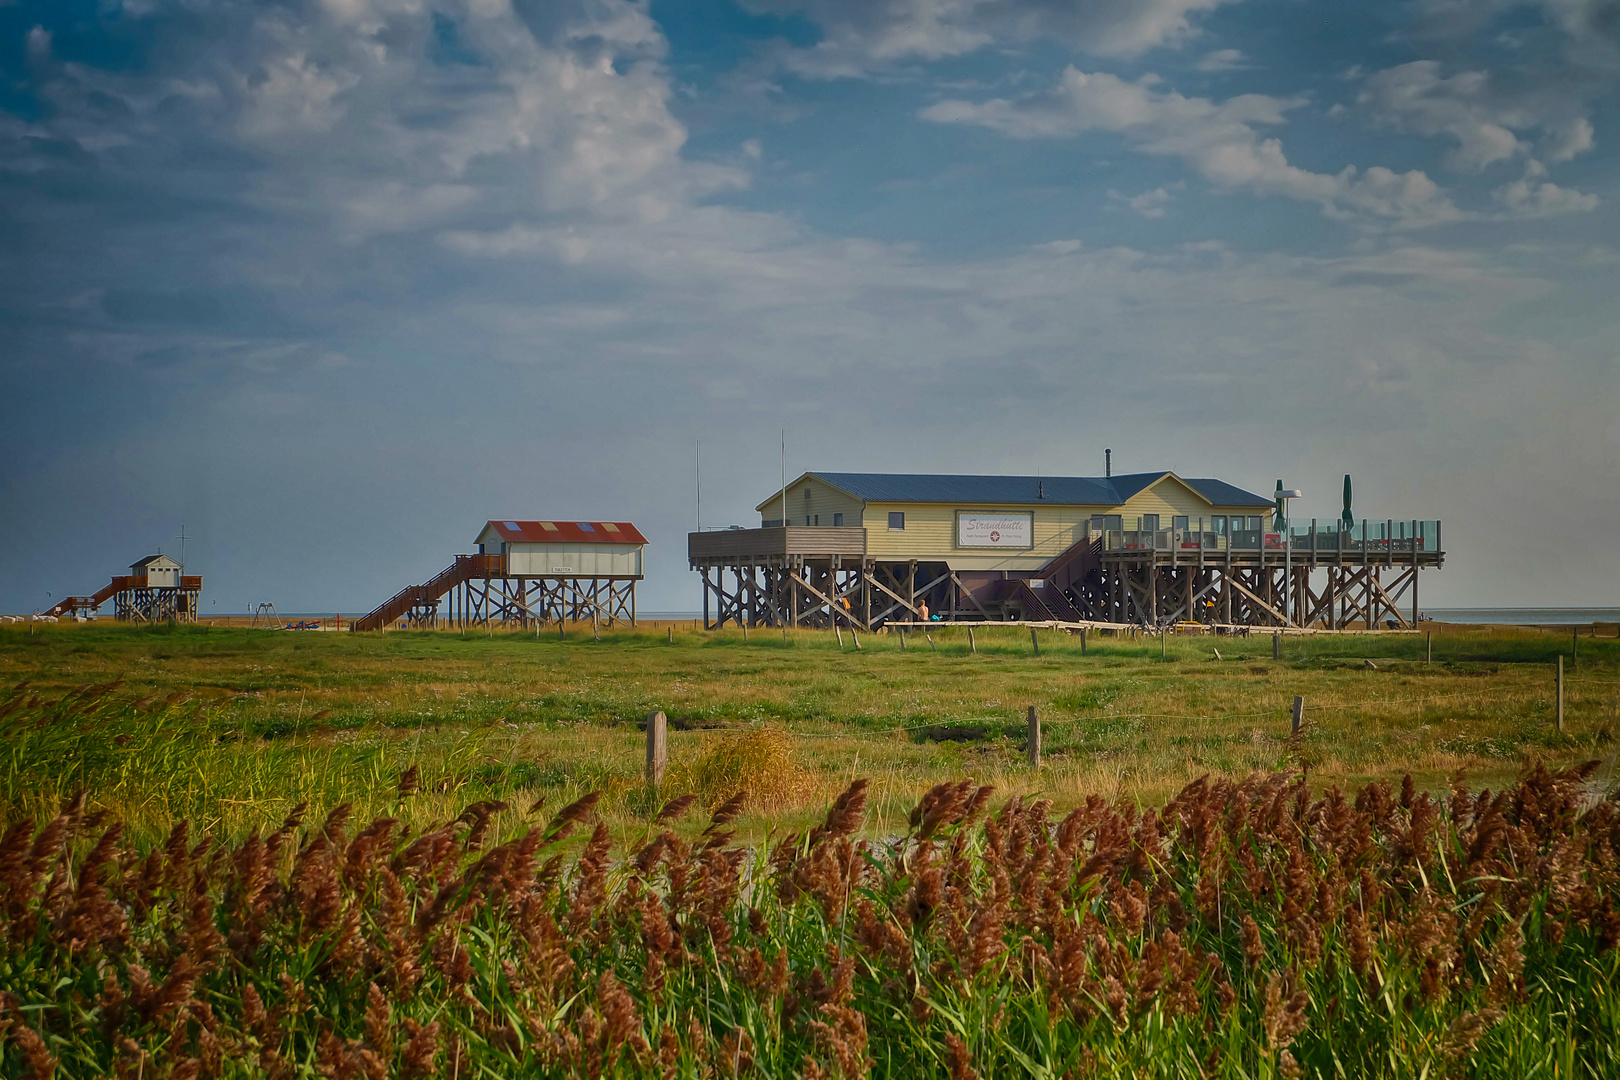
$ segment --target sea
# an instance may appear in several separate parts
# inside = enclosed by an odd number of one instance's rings
[[[1425,619],[1437,622],[1461,624],[1533,625],[1567,625],[1610,624],[1620,623],[1620,608],[1419,608]]]

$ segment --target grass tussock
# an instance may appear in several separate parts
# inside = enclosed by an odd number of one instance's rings
[[[797,803],[811,786],[802,765],[796,759],[794,742],[789,734],[779,729],[763,726],[740,732],[725,733],[711,739],[709,746],[675,767],[664,786],[668,794],[694,794],[702,806],[710,810],[737,798],[740,806],[758,809]]]
[[[691,796],[675,800],[641,834],[615,846],[592,793],[560,809],[517,808],[526,825],[499,842],[490,823],[505,806],[485,800],[418,831],[389,815],[365,821],[341,806],[317,822],[298,809],[273,828],[231,843],[181,824],[145,855],[130,846],[120,823],[73,797],[42,828],[23,820],[0,832],[0,1074],[34,1077],[585,1077],[1192,1077],[1609,1075],[1620,1026],[1620,805],[1592,798],[1585,768],[1531,771],[1506,791],[1472,790],[1459,779],[1438,799],[1406,783],[1312,796],[1300,777],[1277,773],[1234,782],[1198,778],[1157,811],[1093,797],[1059,819],[1046,799],[994,799],[990,787],[959,781],[930,788],[889,840],[861,839],[870,786],[855,780],[812,828],[759,848],[733,844],[734,801],[693,824]],[[417,774],[396,784],[401,803],[420,797]]]

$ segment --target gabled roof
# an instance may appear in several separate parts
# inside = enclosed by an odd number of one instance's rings
[[[159,553],[144,558],[131,565],[131,570],[143,569],[164,561],[170,566],[178,568],[180,564],[169,556]]]
[[[492,530],[506,543],[572,543],[646,545],[648,541],[633,524],[627,522],[510,520],[489,520],[479,535],[480,540]]]
[[[1025,505],[1059,505],[1115,507],[1169,475],[1215,506],[1271,507],[1273,501],[1214,478],[1184,478],[1165,472],[1119,475],[1111,477],[1001,476],[962,474],[912,474],[808,472],[788,486],[794,487],[807,478],[816,478],[865,502],[896,503],[939,503]],[[763,511],[772,500],[768,499],[756,509]]]

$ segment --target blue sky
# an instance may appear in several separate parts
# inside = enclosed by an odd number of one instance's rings
[[[0,2],[0,506],[0,611],[32,611],[189,532],[188,566],[208,576],[204,609],[360,610],[442,566],[491,517],[630,518],[653,538],[643,608],[690,608],[699,592],[683,561],[701,441],[705,524],[743,523],[776,481],[784,427],[790,470],[1099,473],[1105,446],[1123,472],[1167,468],[1269,490],[1279,476],[1306,490],[1305,516],[1335,517],[1345,471],[1367,515],[1444,519],[1451,561],[1424,598],[1438,604],[1620,604],[1608,560],[1620,514],[1620,237],[1616,162],[1620,11],[1618,0],[1416,0],[1351,5],[1281,0],[382,0]]]

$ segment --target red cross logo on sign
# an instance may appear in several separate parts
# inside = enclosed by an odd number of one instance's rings
[[[989,533],[992,543],[999,542],[1001,535],[999,531],[993,530]]]

